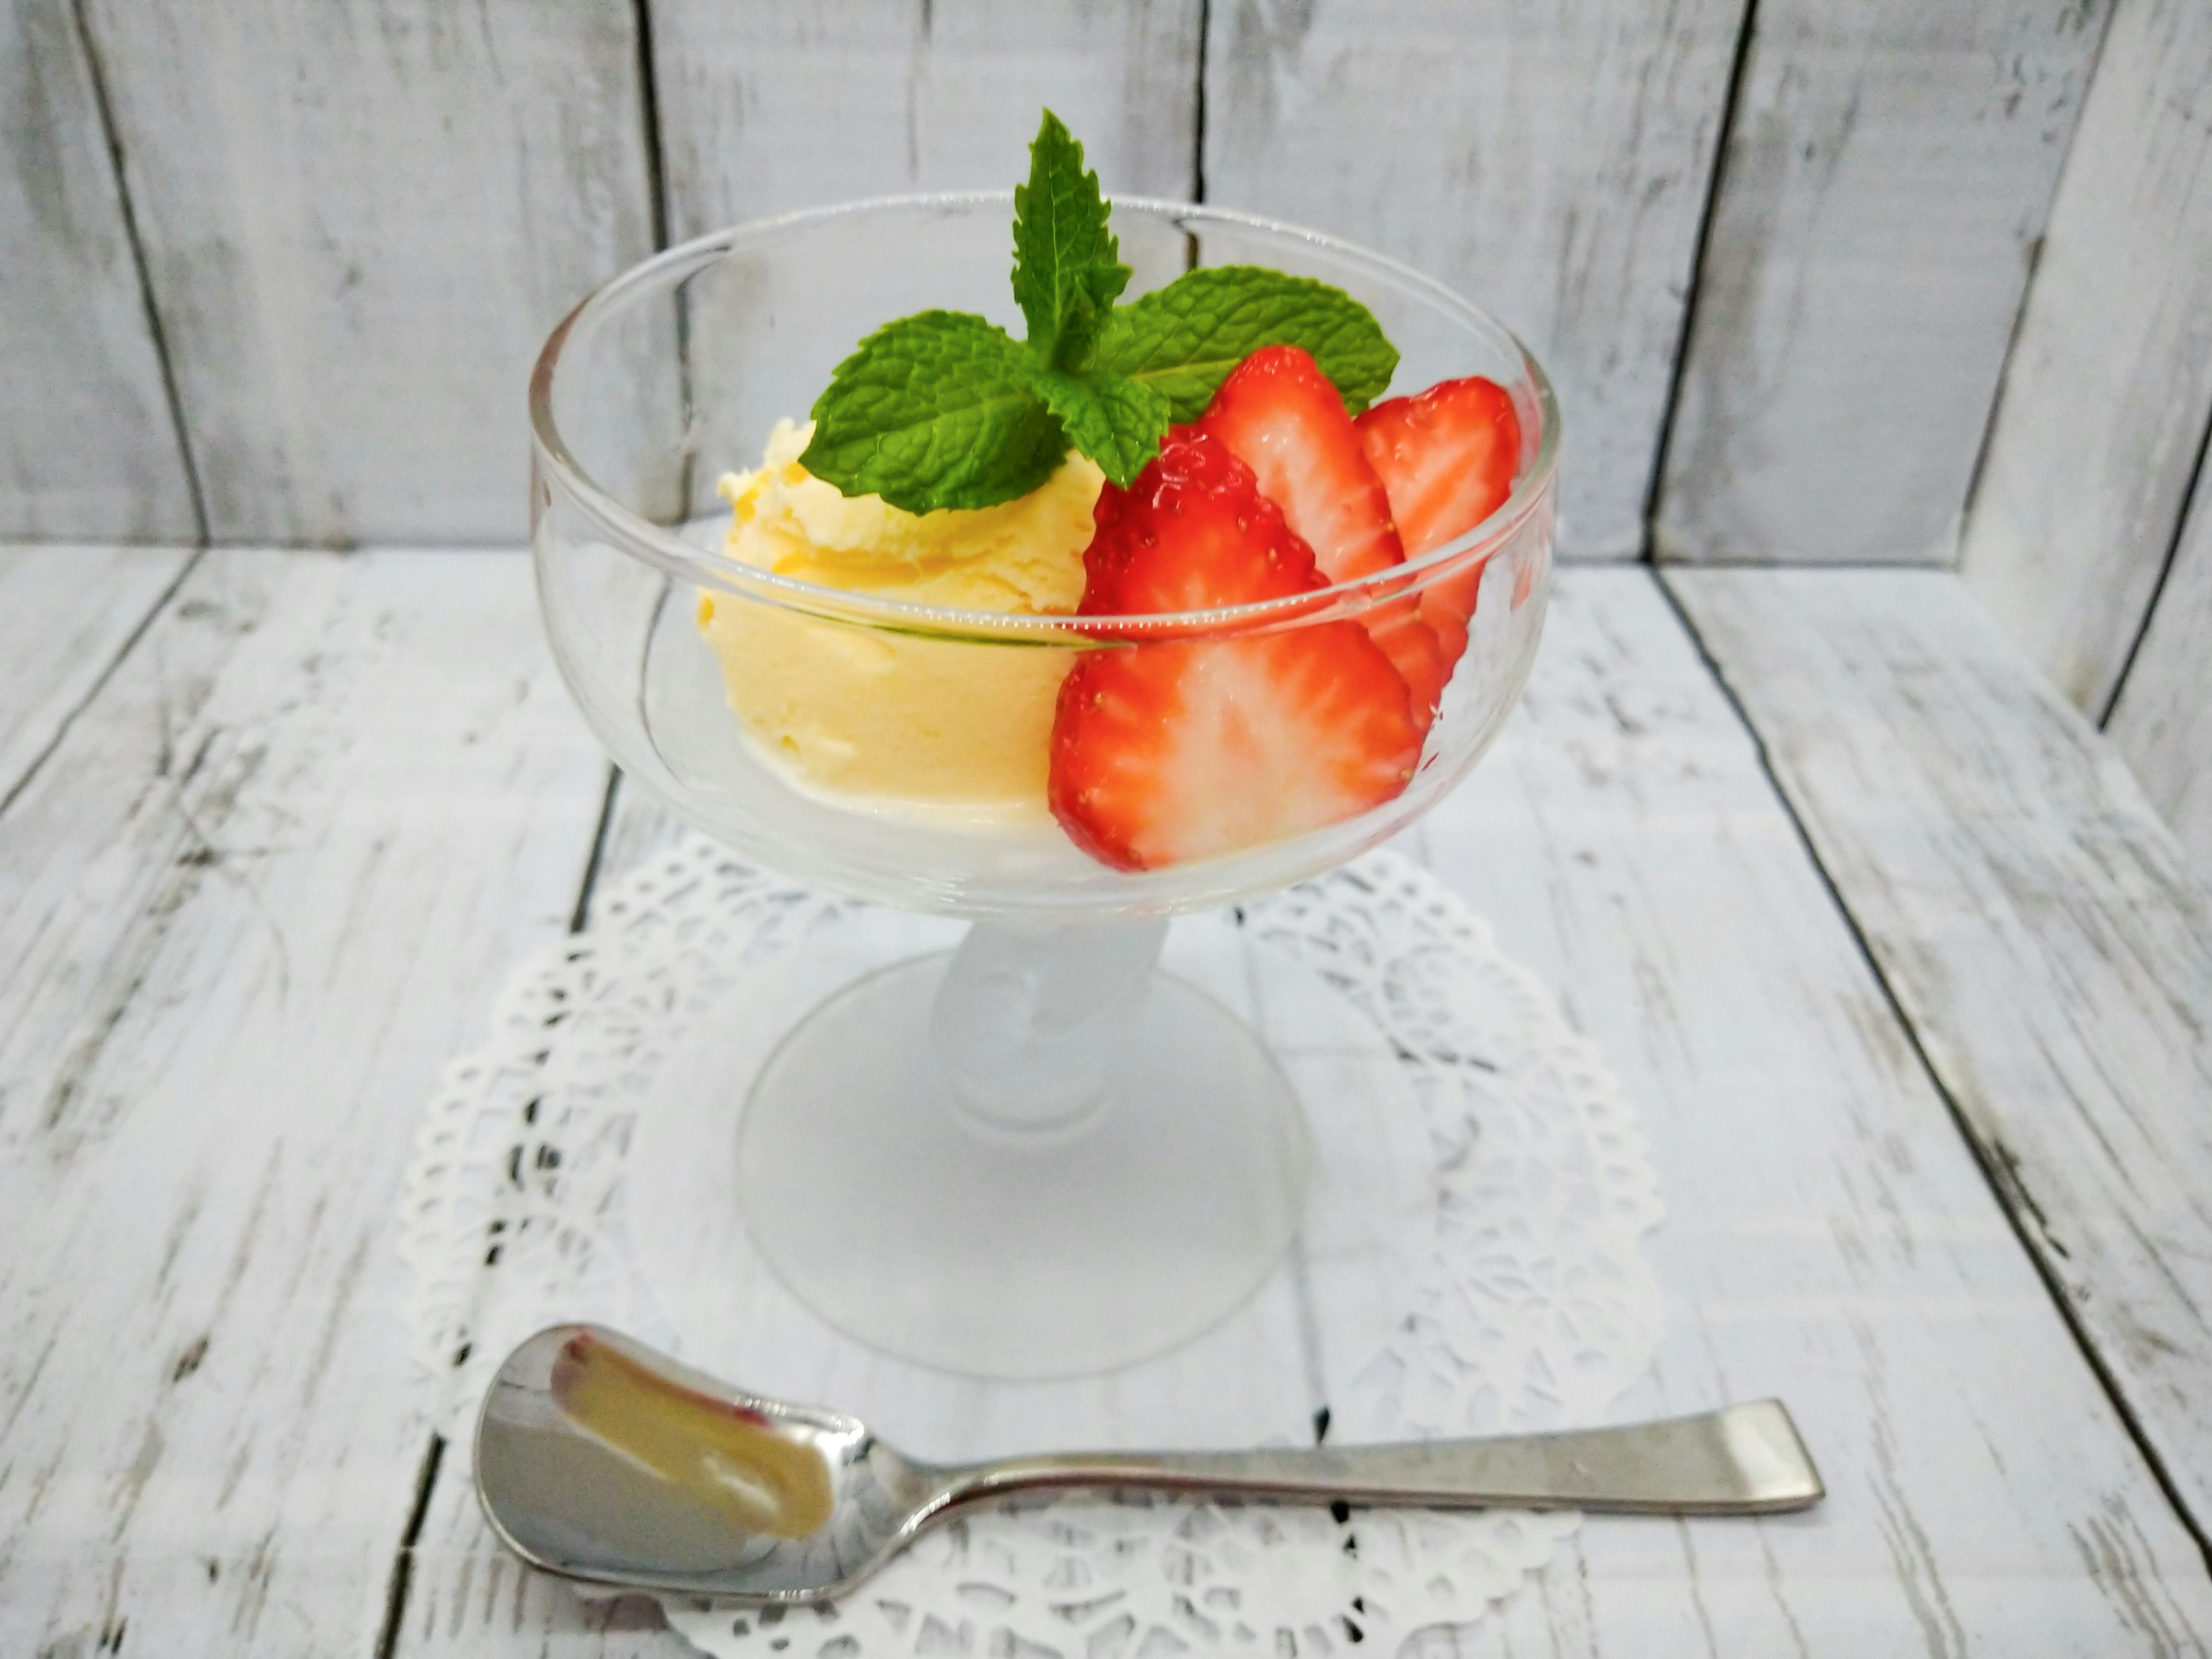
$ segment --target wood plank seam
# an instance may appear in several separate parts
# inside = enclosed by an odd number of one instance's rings
[[[374,1659],[393,1659],[411,1588],[414,1558],[442,1468],[447,1443],[441,1432],[431,1431],[418,1471],[416,1497],[390,1570],[385,1612],[374,1652]],[[615,818],[622,778],[620,769],[611,764],[592,844],[567,930],[571,937],[581,933],[589,923],[591,903],[599,880],[611,825]]]
[[[210,541],[209,516],[196,459],[185,420],[182,402],[169,345],[154,292],[125,161],[120,130],[114,116],[105,64],[85,10],[84,0],[70,0],[70,17],[83,53],[117,194],[122,227],[132,262],[141,301],[160,374],[166,404],[192,513],[198,544],[204,548]]]
[[[1212,0],[1199,0],[1195,69],[1196,83],[1194,108],[1194,137],[1192,173],[1192,202],[1202,204],[1207,201],[1205,162],[1205,149],[1207,113],[1206,80],[1208,64],[1208,48]]]
[[[374,1659],[391,1659],[395,1650],[411,1580],[414,1553],[424,1525],[447,1446],[444,1436],[434,1431],[430,1435],[424,1455],[418,1468],[416,1496],[388,1579],[386,1611],[374,1651]]]
[[[2208,452],[2212,452],[2212,408],[2207,408],[2205,429],[2201,434],[2159,574],[2144,607],[2111,693],[2095,720],[2100,731],[2109,728],[2178,560],[2191,518],[2191,504],[2196,501],[2204,474]]]
[[[1818,848],[1767,747],[1765,738],[1689,611],[1658,567],[1653,577],[1697,653],[1750,739],[1757,763],[1923,1073],[1942,1102],[2074,1340],[2179,1522],[2197,1545],[2212,1574],[2212,1534],[2184,1499],[2161,1454],[2149,1438],[2124,1388],[2082,1324],[2076,1309],[2051,1265],[2049,1252],[2065,1253],[2063,1243],[2041,1233],[2043,1211],[2027,1187],[2016,1159],[2001,1139],[1978,1136],[1928,1051],[1918,1025],[1902,1000]]]
[[[2212,68],[2212,14],[2184,0],[2146,0],[2113,7],[2045,228],[2046,238],[1994,409],[1984,466],[1960,535],[1958,567],[1988,612],[2071,701],[2100,726],[2156,587],[2212,390],[2212,341],[2204,324],[2212,295],[2212,187],[2200,90]]]
[[[670,245],[670,220],[664,158],[663,137],[651,15],[651,0],[633,0],[637,48],[637,62],[652,234],[656,251],[665,251]]]
[[[1729,145],[1756,25],[1759,0],[1746,0],[1720,113],[1718,138],[1701,211],[1666,396],[1644,504],[1642,561],[1657,563],[1656,526],[1671,441],[1681,404],[1689,348],[1701,293],[1706,256],[1728,168]]]
[[[1994,391],[1989,403],[1954,532],[1946,567],[1955,570],[1960,564],[1967,525],[1971,522],[1984,482],[1997,428],[1999,410],[2003,404],[2025,329],[2028,307],[2048,239],[2047,228],[2034,238],[2027,248],[2020,301],[2016,306]],[[2104,43],[2110,36],[2110,25],[2100,36],[2088,84],[2094,85],[2094,63],[2101,62]],[[2070,157],[2073,138],[2069,136],[2069,154]]]
[[[2048,235],[2047,225],[2028,245],[2021,287],[1996,386],[1984,416],[1984,426],[1969,475],[1948,563],[1950,568],[1957,568],[1966,525],[1971,520],[1996,429],[1998,411],[2003,404]],[[2083,104],[2096,82],[2112,32],[2112,19],[2118,9],[2115,5],[2108,13],[2092,53],[2084,82]],[[2060,163],[2060,189],[2081,131],[2078,118]]]
[[[590,908],[600,877],[611,830],[615,816],[622,775],[619,767],[610,764],[598,825],[568,929],[571,935],[581,933],[588,924]]]
[[[80,698],[59,719],[51,737],[26,766],[21,775],[9,782],[0,794],[0,815],[3,817],[65,740],[79,716],[97,699],[116,671],[130,655],[156,619],[167,610],[179,590],[204,557],[207,548],[204,544],[194,550],[131,629]]]

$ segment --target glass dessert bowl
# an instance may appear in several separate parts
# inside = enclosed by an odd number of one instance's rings
[[[747,860],[817,889],[973,923],[957,951],[871,965],[726,1070],[732,1195],[762,1256],[792,1293],[849,1336],[925,1364],[1007,1378],[1091,1373],[1166,1350],[1218,1322],[1265,1280],[1296,1233],[1312,1153],[1298,1101],[1257,1037],[1211,996],[1156,969],[1170,916],[1269,891],[1333,867],[1403,829],[1468,774],[1516,702],[1534,658],[1550,576],[1559,418],[1547,381],[1520,343],[1475,307],[1407,268],[1330,238],[1218,210],[1117,198],[1111,222],[1138,294],[1201,267],[1248,264],[1325,282],[1364,304],[1399,349],[1393,392],[1480,376],[1511,404],[1510,491],[1475,525],[1369,574],[1244,603],[1115,613],[1080,599],[1097,473],[1076,459],[1025,501],[839,531],[850,514],[796,465],[801,416],[849,350],[884,319],[928,305],[1006,320],[1006,192],[885,200],[782,216],[704,237],[645,262],[592,294],[550,337],[532,378],[533,544],[544,623],[560,668],[594,730],[635,786]],[[1394,750],[1340,710],[1345,658],[1413,616],[1456,633],[1440,692],[1400,705]],[[1115,744],[1144,745],[1141,780],[1170,827],[1128,832],[1103,809],[1127,771]],[[1216,477],[1207,451],[1184,447],[1191,491]],[[1255,727],[1245,686],[1286,699]],[[1181,517],[1174,478],[1146,509]],[[1315,753],[1372,764],[1313,774]],[[1129,699],[1165,675],[1175,696]]]

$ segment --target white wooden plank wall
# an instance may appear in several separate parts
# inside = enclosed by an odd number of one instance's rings
[[[1557,383],[1568,441],[1562,482],[1561,544],[1571,555],[1634,557],[1643,551],[1644,512],[1743,5],[1741,0],[1686,0],[1663,7],[1586,0],[1532,8],[1500,0],[1313,0],[1308,3],[1222,0],[1209,9],[1204,163],[1207,200],[1308,222],[1383,249],[1462,289],[1527,338]]]
[[[1188,198],[1196,142],[1200,0],[1153,0],[1103,7],[1072,0],[844,0],[799,8],[770,0],[650,0],[669,227],[676,240],[782,210],[923,189],[1006,188],[1024,179],[1041,105],[1054,108],[1078,135],[1108,191]],[[755,328],[775,326],[715,300],[713,285],[692,298],[690,335],[699,410],[692,437],[704,459],[694,491],[726,467],[757,464],[759,436],[775,418],[804,416],[815,391],[719,380],[714,368],[752,360]],[[881,316],[943,301],[924,274],[902,270]],[[1010,265],[1010,231],[1001,230],[992,258]],[[1012,312],[1010,293],[998,278],[999,310]],[[694,511],[720,507],[695,492]]]
[[[2106,729],[2183,844],[2200,877],[2212,882],[2212,469],[2200,475],[2187,523],[2141,644]]]
[[[0,49],[0,538],[191,541],[200,533],[100,118],[96,82],[68,0],[8,0]]]
[[[2103,0],[1985,0],[1971,6],[1913,0],[1764,0],[1758,7],[1708,236],[1654,533],[1662,557],[1761,562],[1948,560],[2018,307],[2108,10]]]
[[[1140,0],[1103,7],[1075,0],[833,0],[802,7],[767,0],[650,0],[670,234],[677,240],[769,212],[912,189],[1006,188],[1022,179],[1040,106],[1053,107],[1078,135],[1107,190],[1188,199],[1194,187],[1200,0]]]
[[[106,73],[128,179],[216,540],[295,544],[519,542],[526,529],[525,376],[546,331],[596,280],[651,251],[647,143],[633,8],[604,0],[490,0],[463,9],[436,0],[88,0],[93,36]]]
[[[1962,551],[1961,568],[1978,597],[2063,690],[2096,718],[2108,709],[2166,559],[2212,409],[2212,10],[2197,0],[2123,0],[2057,200],[1999,406]]]

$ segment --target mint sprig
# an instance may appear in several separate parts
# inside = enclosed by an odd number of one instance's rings
[[[1109,210],[1095,173],[1083,171],[1083,148],[1048,109],[1031,148],[1031,171],[1028,184],[1015,190],[1013,292],[1027,321],[1029,349],[1046,368],[1072,373],[1079,368],[1131,276],[1131,268],[1119,262],[1118,243],[1107,228]]]
[[[1366,307],[1328,284],[1249,265],[1198,269],[1122,307],[1114,304],[1128,283],[1096,174],[1084,170],[1082,147],[1048,109],[1031,148],[1031,175],[1015,192],[1013,291],[1028,325],[1025,342],[974,314],[928,310],[876,330],[839,366],[811,411],[817,427],[801,463],[848,495],[873,494],[911,513],[989,506],[1024,495],[1052,476],[1071,447],[1089,456],[1115,484],[1126,487],[1156,454],[1170,422],[1194,419],[1235,366],[1262,346],[1290,343],[1307,349],[1356,415],[1388,386],[1398,356]]]

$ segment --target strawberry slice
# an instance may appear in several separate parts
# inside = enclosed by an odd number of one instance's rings
[[[1311,547],[1320,573],[1334,583],[1388,570],[1405,559],[1387,495],[1340,395],[1306,350],[1286,344],[1264,348],[1248,356],[1219,387],[1198,425],[1219,439],[1253,471],[1262,495],[1279,507],[1289,527]],[[1434,634],[1419,618],[1418,596],[1377,605],[1361,619],[1408,684],[1418,723],[1426,731],[1448,670]]]
[[[1194,427],[1170,428],[1159,453],[1125,491],[1106,484],[1094,506],[1095,537],[1085,553],[1086,580],[1079,614],[1115,616],[1204,610],[1293,596],[1321,586],[1312,549],[1286,527],[1281,509],[1259,494],[1251,471],[1224,445]]]
[[[1375,404],[1354,422],[1367,456],[1383,484],[1407,557],[1417,558],[1474,528],[1502,505],[1510,493],[1520,451],[1520,426],[1509,394],[1486,378],[1471,377],[1440,383],[1419,393]],[[1419,594],[1420,614],[1438,638],[1448,669],[1464,651],[1483,569],[1479,563],[1427,586]]]
[[[1314,830],[1376,807],[1402,792],[1419,760],[1421,741],[1402,679],[1357,623],[1337,621],[1225,641],[1161,644],[1087,652],[1061,685],[1051,740],[1048,795],[1052,811],[1078,845],[1105,864],[1140,871],[1235,851]]]
[[[1387,495],[1337,392],[1305,349],[1288,344],[1266,347],[1250,355],[1225,379],[1199,422],[1200,429],[1218,438],[1253,471],[1261,493],[1279,506],[1290,527],[1310,544],[1322,576],[1334,583],[1387,569],[1404,559]]]
[[[1401,793],[1419,760],[1422,739],[1403,678],[1358,623],[1327,621],[1231,638],[1146,644],[1085,652],[1060,686],[1050,746],[1048,799],[1055,816],[1078,846],[1115,867],[1136,871],[1231,852],[1314,830],[1372,808]],[[1098,532],[1087,552],[1084,614],[1112,615],[1211,608],[1316,592],[1326,586],[1310,550],[1259,490],[1250,471],[1210,434],[1179,428],[1127,492],[1107,489],[1095,513]]]

